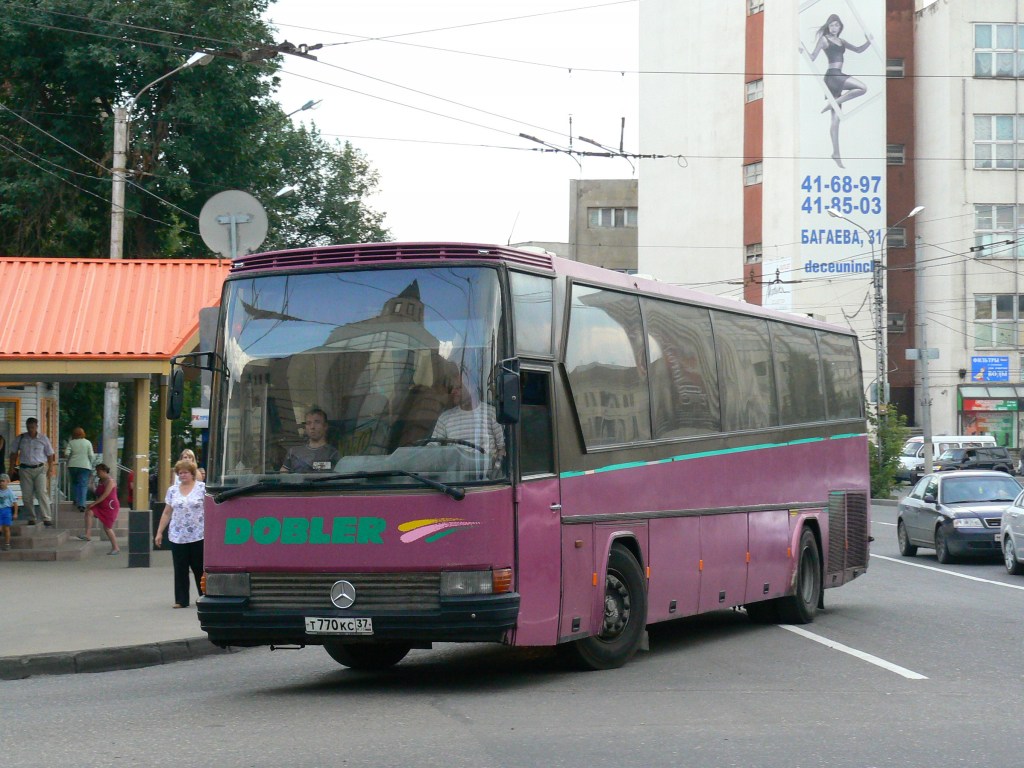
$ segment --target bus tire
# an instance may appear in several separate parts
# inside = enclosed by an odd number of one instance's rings
[[[822,589],[821,557],[816,538],[810,528],[804,528],[800,540],[798,551],[795,594],[778,599],[777,607],[781,623],[800,624],[811,623],[815,618],[821,597]]]
[[[327,653],[338,663],[353,669],[359,670],[376,671],[390,669],[401,661],[411,649],[409,645],[398,643],[360,644],[348,644],[335,641],[324,641],[324,647]]]
[[[621,667],[635,654],[642,644],[646,625],[647,603],[646,582],[643,570],[632,553],[626,547],[615,544],[610,551],[605,582],[604,617],[600,633],[562,646],[563,652],[574,666],[588,670],[605,670]]]

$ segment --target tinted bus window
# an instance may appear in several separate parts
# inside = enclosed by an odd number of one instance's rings
[[[541,276],[512,272],[510,278],[517,354],[522,355],[536,354],[551,355],[552,317],[552,280]]]
[[[722,418],[724,431],[759,429],[778,425],[778,412],[767,324],[766,320],[720,312],[713,312],[714,337],[718,355],[722,400]]]
[[[653,430],[655,438],[677,437],[713,433],[721,430],[717,368],[709,309],[644,298],[642,302],[650,359],[649,364],[652,398]]]
[[[780,399],[780,415],[782,424],[797,424],[825,420],[825,400],[820,373],[819,358],[815,330],[780,323],[772,323],[772,344],[776,378]]]
[[[638,297],[574,284],[573,289],[565,363],[584,441],[588,448],[646,440],[651,437],[648,387],[643,336]]]
[[[854,338],[822,332],[818,332],[823,368],[824,385],[828,407],[829,419],[858,418],[863,417],[863,398],[857,346]]]

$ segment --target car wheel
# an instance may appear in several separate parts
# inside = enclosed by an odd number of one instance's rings
[[[914,557],[917,553],[918,547],[911,543],[903,521],[899,520],[897,526],[897,535],[900,554],[906,557]]]
[[[947,539],[945,531],[941,527],[937,527],[935,533],[935,545],[936,557],[939,563],[946,564],[954,562],[954,558],[949,552]]]
[[[1006,536],[1004,539],[1002,548],[1004,563],[1009,574],[1014,575],[1019,575],[1024,574],[1024,565],[1019,562],[1012,537]]]

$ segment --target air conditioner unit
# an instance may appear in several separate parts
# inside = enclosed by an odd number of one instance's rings
[[[887,329],[888,333],[904,333],[906,330],[906,313],[888,313],[887,320]]]

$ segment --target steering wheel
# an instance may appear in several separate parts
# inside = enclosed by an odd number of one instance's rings
[[[420,439],[413,444],[417,446],[424,446],[433,443],[441,445],[459,445],[466,446],[475,450],[482,454],[486,455],[486,450],[478,445],[470,441],[460,439],[456,439],[435,437]]]

